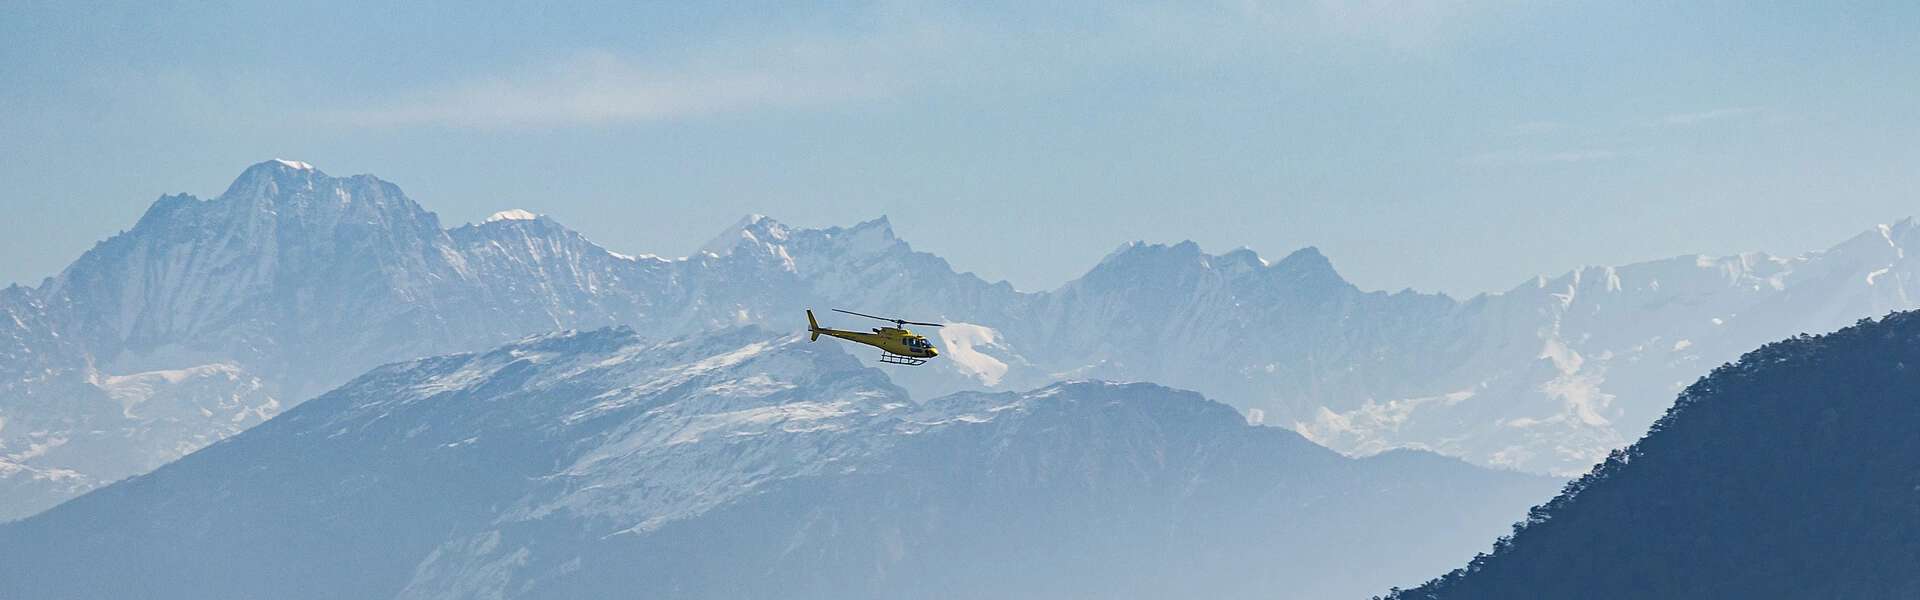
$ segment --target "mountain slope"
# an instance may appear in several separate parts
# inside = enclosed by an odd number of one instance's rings
[[[1835,330],[1858,319],[1920,307],[1909,249],[1920,252],[1920,228],[1910,220],[1875,228],[1829,250],[1786,259],[1757,254],[1685,257],[1613,268],[1585,268],[1551,280],[1543,278],[1500,295],[1466,301],[1459,327],[1477,337],[1470,361],[1427,383],[1411,397],[1377,399],[1343,411],[1336,406],[1299,426],[1308,436],[1339,449],[1362,452],[1389,447],[1424,447],[1489,463],[1570,472],[1639,436],[1664,410],[1672,397],[1707,370],[1769,340]]]
[[[1190,242],[1170,246],[1130,244],[1107,258],[1085,276],[1041,297],[1045,307],[1037,330],[1053,368],[1090,376],[1149,380],[1203,390],[1284,423],[1312,414],[1311,409],[1359,398],[1388,397],[1405,392],[1408,383],[1424,381],[1467,358],[1446,348],[1454,340],[1446,333],[1458,303],[1441,295],[1366,293],[1342,279],[1319,251],[1308,247],[1270,265],[1248,249],[1212,257]]]
[[[1692,385],[1646,438],[1618,453],[1533,515],[1492,553],[1447,576],[1396,596],[1401,599],[1608,598],[1910,598],[1920,596],[1920,485],[1920,315],[1910,311],[1817,337],[1800,337],[1761,348]]]
[[[0,587],[31,597],[538,597],[945,598],[1043,594],[1060,597],[1313,597],[1360,593],[1460,559],[1556,480],[1478,469],[1451,459],[1408,452],[1351,460],[1282,430],[1249,426],[1234,410],[1192,394],[1145,384],[1064,383],[1029,393],[963,393],[916,405],[882,375],[830,345],[749,327],[656,343],[613,329],[538,337],[479,352],[385,366],[267,423],[160,468],[0,529]]]

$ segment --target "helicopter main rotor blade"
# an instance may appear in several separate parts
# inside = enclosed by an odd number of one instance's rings
[[[901,326],[908,325],[915,325],[937,327],[942,327],[943,325],[935,323],[913,322],[900,319],[882,317],[834,308],[833,311],[894,323]]]
[[[882,317],[849,311],[835,308],[834,311],[838,312],[880,320],[888,322],[898,322],[901,320]]]

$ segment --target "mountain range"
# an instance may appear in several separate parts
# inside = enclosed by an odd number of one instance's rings
[[[486,350],[386,365],[264,423],[163,466],[0,529],[0,590],[30,598],[925,598],[1357,598],[1458,564],[1562,480],[1487,469],[1424,452],[1396,451],[1360,459],[1346,457],[1282,429],[1249,425],[1238,411],[1195,394],[1144,383],[1064,382],[1025,392],[966,392],[920,401],[839,347],[749,325],[651,343],[625,327],[541,335]]]
[[[622,326],[651,341],[753,323],[780,330],[799,328],[802,309],[831,307],[944,321],[935,338],[944,358],[921,369],[890,371],[891,380],[921,400],[963,391],[1018,391],[1076,379],[1147,381],[1196,391],[1237,408],[1246,420],[1293,430],[1335,450],[1361,456],[1397,448],[1426,449],[1484,465],[1563,475],[1579,473],[1644,431],[1688,382],[1766,340],[1835,329],[1858,318],[1910,307],[1915,268],[1904,256],[1920,242],[1912,221],[1877,227],[1826,251],[1785,259],[1753,253],[1719,258],[1692,256],[1619,267],[1586,268],[1461,301],[1440,294],[1366,292],[1343,280],[1320,252],[1309,247],[1272,262],[1244,249],[1212,256],[1193,244],[1127,244],[1061,289],[1031,293],[955,271],[941,258],[914,250],[881,219],[846,228],[804,229],[750,216],[687,258],[629,256],[607,250],[545,217],[511,209],[481,223],[449,228],[391,184],[370,176],[331,177],[304,163],[275,160],[251,166],[216,199],[165,195],[131,229],[103,242],[40,286],[0,289],[0,406],[0,520],[27,516],[96,486],[150,470],[264,421],[382,364],[483,349],[545,331]]]

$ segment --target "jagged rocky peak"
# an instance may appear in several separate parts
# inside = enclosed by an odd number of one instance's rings
[[[1331,262],[1314,247],[1301,248],[1276,262],[1266,261],[1250,248],[1242,247],[1218,256],[1206,254],[1196,242],[1185,241],[1172,245],[1132,242],[1122,246],[1101,261],[1081,279],[1090,283],[1116,279],[1135,280],[1139,279],[1196,277],[1203,273],[1214,272],[1229,277],[1250,276],[1342,285],[1347,284],[1334,268]]]
[[[1149,244],[1143,241],[1125,243],[1104,258],[1088,273],[1088,278],[1104,272],[1132,272],[1144,269],[1151,271],[1163,271],[1167,269],[1186,270],[1200,270],[1208,267],[1208,257],[1193,241],[1184,241],[1174,245],[1158,244]]]
[[[293,352],[307,355],[292,371],[311,372],[316,364],[335,365],[339,372],[325,375],[325,385],[377,363],[413,355],[342,352],[340,344],[380,346],[399,354],[397,340],[458,339],[464,332],[449,332],[415,308],[434,297],[436,283],[460,278],[443,251],[449,242],[435,215],[407,198],[397,186],[366,174],[336,179],[305,163],[274,159],[248,167],[218,198],[205,200],[182,194],[160,198],[136,227],[99,244],[66,269],[43,292],[72,299],[73,320],[99,364],[111,369],[183,368],[234,360],[250,368],[285,362]],[[197,358],[139,358],[156,352]]]
[[[515,208],[496,212],[478,224],[469,223],[448,231],[458,241],[463,241],[472,236],[488,237],[498,232],[511,236],[531,236],[593,245],[584,236],[545,215]]]
[[[1317,247],[1309,246],[1295,251],[1278,262],[1272,263],[1271,270],[1277,273],[1303,278],[1321,279],[1345,283],[1344,279],[1336,271],[1331,261]]]
[[[1244,425],[1244,418],[1230,406],[1210,401],[1199,393],[1165,387],[1154,383],[1095,380],[1072,380],[1056,383],[1030,392],[989,394],[963,393],[929,401],[928,412],[948,411],[971,421],[982,422],[993,420],[1000,414],[1024,418],[1036,413],[1068,413],[1080,410],[1080,405],[1092,405],[1127,411],[1161,427],[1192,425],[1224,429]]]
[[[1890,225],[1882,225],[1891,233],[1896,235],[1890,237],[1903,240],[1920,232],[1920,224],[1916,224],[1914,217],[1905,217]]]
[[[322,185],[333,178],[304,162],[274,159],[248,166],[221,197],[241,197],[258,196],[267,197],[278,196],[278,188],[311,188],[317,184]]]
[[[879,218],[863,222],[847,228],[834,227],[820,232],[837,247],[844,250],[863,252],[881,252],[899,246],[904,248],[905,242],[896,236],[887,217],[883,216]]]
[[[235,213],[243,210],[270,215],[279,223],[298,222],[316,225],[352,225],[364,223],[378,227],[423,226],[439,229],[438,217],[407,197],[398,186],[370,175],[363,174],[340,178],[333,177],[303,162],[275,159],[251,166],[213,203],[222,204]]]
[[[1125,244],[1111,253],[1081,277],[1066,284],[1061,290],[1100,291],[1114,292],[1155,287],[1180,289],[1193,287],[1210,267],[1209,257],[1201,251],[1198,245],[1190,241],[1174,245],[1152,244],[1137,241]]]
[[[1293,252],[1274,265],[1286,266],[1297,269],[1310,268],[1332,270],[1331,262],[1317,247],[1307,246]]]
[[[272,230],[345,228],[354,229],[414,229],[427,236],[440,229],[438,217],[405,196],[398,186],[368,174],[334,178],[304,162],[275,159],[249,166],[220,196],[209,200],[186,194],[163,196],[152,205],[132,232],[139,233],[174,231],[215,235],[229,231],[256,232]]]
[[[728,255],[743,244],[765,245],[782,243],[788,239],[789,229],[777,221],[764,215],[749,214],[701,246],[698,252],[722,256]]]
[[[1243,245],[1218,257],[1225,263],[1255,268],[1265,267],[1271,264],[1259,256],[1258,252],[1249,247]]]
[[[833,227],[825,229],[808,229],[789,226],[764,215],[753,214],[745,217],[702,246],[698,253],[725,257],[743,248],[793,259],[793,251],[821,252],[868,255],[910,250],[906,243],[895,235],[888,220],[885,216],[848,227]]]
[[[173,195],[163,195],[151,205],[135,226],[135,230],[152,230],[165,227],[172,223],[177,212],[186,207],[201,203],[201,199],[189,194],[182,193]]]
[[[1813,254],[1825,258],[1852,261],[1890,262],[1904,258],[1906,249],[1920,249],[1920,231],[1909,217],[1893,224],[1881,224],[1862,232],[1850,239],[1823,252]]]

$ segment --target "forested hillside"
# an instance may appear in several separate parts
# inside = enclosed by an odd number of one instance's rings
[[[1394,600],[1638,598],[1920,598],[1920,315],[1909,312],[1868,321],[1829,335],[1800,337],[1764,346],[1690,386],[1645,439],[1613,456],[1550,503],[1538,508],[1489,554],[1417,589],[1389,594]]]

